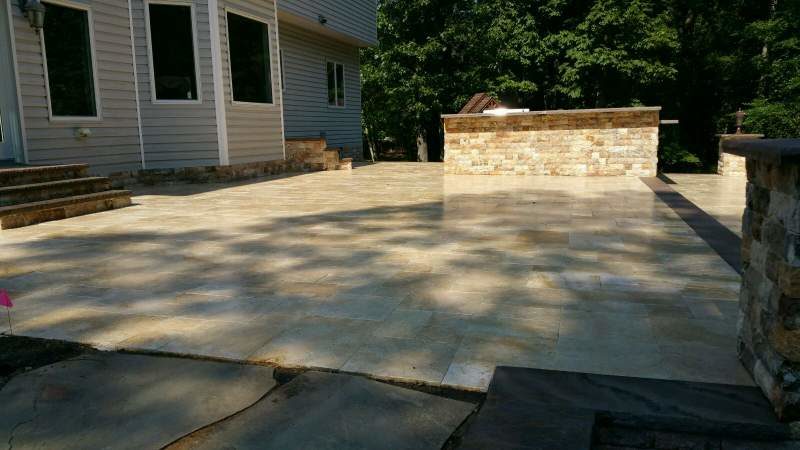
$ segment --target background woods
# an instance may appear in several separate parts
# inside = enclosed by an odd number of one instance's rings
[[[456,112],[475,92],[488,92],[500,98],[505,105],[541,109],[552,109],[655,105],[663,106],[662,117],[680,119],[680,125],[664,132],[660,159],[668,170],[710,170],[716,162],[716,133],[733,131],[733,114],[740,106],[747,111],[746,127],[749,132],[761,132],[770,137],[800,136],[800,2],[791,0],[380,0],[378,16],[379,46],[362,50],[364,127],[368,145],[373,148],[386,143],[407,149],[409,159],[417,159],[417,147],[422,141],[428,148],[429,160],[441,159],[440,114]]]

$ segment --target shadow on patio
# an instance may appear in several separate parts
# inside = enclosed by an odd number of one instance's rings
[[[19,334],[84,342],[103,347],[161,351],[296,366],[335,369],[385,378],[484,390],[497,364],[633,376],[740,384],[753,383],[735,358],[738,276],[665,205],[633,179],[618,186],[581,181],[579,189],[566,189],[561,180],[551,186],[487,186],[485,182],[463,183],[463,179],[454,185],[446,180],[441,200],[417,200],[417,195],[364,209],[338,207],[326,212],[321,205],[300,205],[293,214],[291,200],[278,200],[277,214],[256,212],[245,218],[218,214],[184,228],[175,216],[151,223],[140,219],[127,230],[63,230],[32,239],[13,239],[2,244],[1,286],[10,290],[17,303],[14,328]]]

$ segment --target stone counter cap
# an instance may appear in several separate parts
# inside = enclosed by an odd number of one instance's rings
[[[497,118],[517,116],[548,115],[579,114],[617,113],[660,111],[662,107],[629,107],[627,108],[612,108],[590,109],[554,110],[522,112],[514,112],[503,115],[486,114],[482,113],[466,114],[445,114],[441,116],[443,119],[452,118],[487,117],[488,118]]]
[[[723,149],[726,153],[742,156],[748,158],[776,164],[787,162],[800,162],[800,139],[770,139],[766,140],[754,139],[737,139],[733,140],[728,140],[722,143]]]

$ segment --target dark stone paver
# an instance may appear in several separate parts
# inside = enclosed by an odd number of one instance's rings
[[[256,449],[439,449],[474,408],[472,404],[402,388],[350,375],[316,372],[307,372],[275,390],[257,404],[238,415],[192,435],[176,443],[171,449],[217,449],[221,448]]]
[[[492,448],[567,449],[590,449],[595,422],[642,430],[649,429],[683,433],[709,434],[739,439],[770,440],[799,439],[798,430],[778,422],[771,407],[758,388],[752,387],[660,380],[509,367],[498,367],[491,382],[485,404],[462,438],[462,448],[482,448],[494,441]]]
[[[46,448],[61,449],[112,448],[149,449],[160,448],[201,427],[224,418],[254,403],[275,385],[271,368],[215,362],[112,353],[93,353],[66,360],[15,376],[0,391],[0,443],[14,449]]]
[[[712,216],[704,211],[671,187],[660,178],[654,177],[650,178],[641,178],[642,182],[648,186],[651,190],[679,216],[724,260],[737,272],[742,273],[741,252],[741,238],[731,231]]]

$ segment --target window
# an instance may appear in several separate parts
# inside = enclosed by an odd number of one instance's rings
[[[43,42],[50,109],[51,116],[97,117],[96,95],[88,10],[74,8],[48,3],[43,33]]]
[[[269,44],[269,34],[268,25],[262,22],[238,15],[227,11],[227,21],[231,84],[233,101],[238,102],[266,104],[271,104],[273,100]]]
[[[148,4],[148,25],[151,65],[151,77],[153,100],[188,101],[199,101],[198,92],[197,65],[195,51],[194,24],[192,6],[188,5],[166,4]]]
[[[327,69],[328,95],[328,106],[345,107],[344,65],[339,63],[327,62]]]

